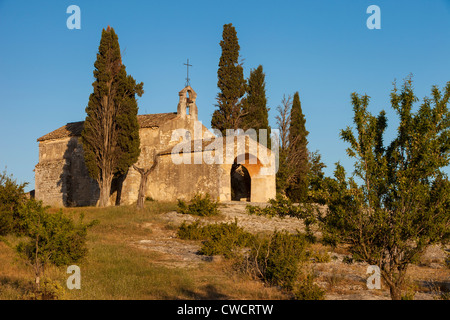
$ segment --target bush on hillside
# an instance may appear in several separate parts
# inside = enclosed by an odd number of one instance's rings
[[[325,296],[325,290],[324,290],[314,283],[314,277],[312,274],[308,274],[301,280],[297,286],[294,291],[294,295],[297,300],[324,300]]]
[[[260,277],[263,281],[289,289],[292,289],[295,282],[299,274],[299,266],[301,262],[306,261],[308,255],[306,250],[308,243],[304,234],[299,233],[295,234],[291,234],[285,231],[275,231],[270,237],[260,239],[255,242],[250,252],[248,261],[253,264],[253,268],[256,275]]]
[[[270,199],[268,206],[263,208],[258,206],[247,205],[246,208],[248,214],[253,215],[272,217],[294,217],[298,218],[302,217],[302,214],[300,208],[292,203],[292,201],[285,197],[280,194],[276,194],[276,199]]]
[[[18,184],[12,175],[8,175],[5,169],[0,175],[0,236],[5,235],[12,232],[19,233],[22,231],[17,225],[18,217],[17,217],[19,208],[25,200],[25,195],[24,188],[26,187],[27,183]]]
[[[237,220],[233,223],[229,223],[211,224],[203,226],[202,227],[198,221],[188,225],[185,221],[179,228],[177,234],[182,239],[199,240],[203,240],[202,246],[198,254],[213,256],[211,255],[222,255],[226,258],[230,258],[238,255],[238,249],[249,246],[254,236],[245,231],[237,225]]]
[[[188,205],[184,200],[178,200],[178,212],[185,214],[189,214],[199,216],[215,216],[219,214],[218,206],[218,202],[212,200],[209,194],[205,194],[203,197],[201,194],[196,194],[191,200]]]
[[[26,238],[17,245],[16,250],[18,254],[32,265],[35,273],[37,288],[39,291],[39,279],[44,273],[45,269],[48,264],[52,264],[56,266],[61,266],[79,262],[87,253],[86,239],[87,235],[87,229],[97,223],[97,220],[85,225],[82,221],[83,217],[82,215],[78,223],[74,222],[71,218],[65,215],[61,210],[56,213],[48,213],[48,207],[43,206],[41,201],[32,200],[27,201],[19,210],[19,214],[21,223],[20,226],[23,231]]]

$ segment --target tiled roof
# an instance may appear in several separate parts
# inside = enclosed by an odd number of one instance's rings
[[[43,141],[53,139],[58,139],[73,136],[80,136],[83,129],[84,121],[75,122],[69,123],[37,139],[37,141]],[[175,118],[177,115],[177,113],[159,113],[161,114],[156,114],[138,115],[137,117],[140,128],[145,128],[158,127],[164,123]]]
[[[177,115],[176,111],[171,113],[150,114],[144,115],[138,115],[138,121],[141,128],[145,128],[158,127],[163,124],[170,120],[174,119]]]

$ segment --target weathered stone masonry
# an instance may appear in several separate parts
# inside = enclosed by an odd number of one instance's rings
[[[139,115],[138,120],[140,127],[141,152],[136,166],[147,168],[152,165],[154,152],[160,154],[158,164],[149,177],[146,195],[156,200],[171,201],[178,199],[190,199],[195,193],[209,193],[215,200],[231,201],[231,171],[232,163],[197,163],[194,158],[207,152],[207,145],[213,141],[225,145],[225,139],[217,138],[204,126],[198,120],[198,110],[196,104],[196,92],[189,86],[179,92],[179,102],[176,113]],[[83,122],[66,123],[66,125],[39,138],[39,162],[35,168],[35,197],[46,204],[56,206],[95,206],[99,196],[99,189],[96,181],[90,178],[84,163],[83,149],[79,139],[83,126]],[[275,196],[275,174],[261,174],[261,169],[274,165],[274,157],[269,150],[251,139],[247,139],[241,149],[238,145],[231,151],[236,158],[243,149],[246,153],[244,166],[248,172],[251,180],[251,194],[248,200],[260,202],[264,202]],[[112,204],[131,204],[137,200],[140,176],[136,170],[130,168],[126,176],[114,183],[110,200]],[[198,140],[191,143],[195,146],[186,155],[191,158],[191,163],[175,164],[172,158],[171,151],[174,146],[179,145],[183,138],[173,139],[173,132],[178,129],[185,129],[193,136],[194,130],[200,130],[202,138],[199,144],[201,148],[196,148]],[[269,155],[269,163],[263,164],[259,159],[254,163],[250,163],[249,158],[258,158],[258,154],[254,155],[248,150],[262,150]]]

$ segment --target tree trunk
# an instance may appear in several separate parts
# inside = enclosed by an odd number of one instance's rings
[[[139,189],[138,193],[137,206],[138,209],[142,209],[144,208],[145,196],[146,187],[149,175],[155,168],[158,163],[158,158],[159,154],[158,152],[157,154],[155,149],[154,153],[152,166],[148,169],[146,170],[142,168],[140,168],[133,164],[133,168],[139,173],[141,177]]]
[[[98,206],[100,207],[104,207],[109,206],[112,178],[110,177],[105,177],[98,182],[100,190],[100,196],[98,202]]]
[[[402,300],[402,290],[404,283],[407,267],[408,266],[399,266],[393,262],[392,254],[391,256],[391,261],[388,267],[381,268],[381,274],[384,280],[388,286],[390,291],[390,295],[392,300]],[[397,272],[394,271],[399,271]]]
[[[138,209],[142,209],[144,208],[145,196],[145,192],[148,178],[150,171],[147,171],[143,174],[141,174],[141,179],[138,193],[137,206]]]
[[[401,291],[400,287],[399,287],[395,285],[391,285],[390,287],[390,291],[391,299],[394,300],[401,300]]]
[[[38,291],[40,288],[40,262],[38,257],[39,247],[39,237],[40,236],[36,235],[35,246],[36,251],[35,252],[35,283]],[[38,221],[38,224],[40,224],[40,217]]]

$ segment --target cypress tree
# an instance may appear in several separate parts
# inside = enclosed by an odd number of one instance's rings
[[[244,101],[244,109],[245,115],[242,122],[242,129],[246,130],[251,128],[256,130],[258,141],[260,141],[260,134],[259,129],[267,129],[267,142],[265,145],[270,148],[270,129],[268,118],[268,112],[265,85],[265,75],[263,71],[263,67],[260,65],[255,69],[251,70],[248,81],[247,92],[247,96]]]
[[[241,99],[245,95],[246,89],[246,82],[243,73],[243,67],[239,63],[239,52],[240,48],[235,28],[230,24],[223,25],[223,39],[220,44],[222,52],[219,63],[218,76],[218,87],[220,90],[217,97],[217,105],[218,109],[214,111],[211,122],[212,128],[218,129],[225,135],[227,129],[239,129],[240,124],[243,116],[242,103]]]
[[[111,185],[113,178],[126,173],[131,165],[136,162],[140,153],[139,125],[137,119],[138,106],[135,95],[141,96],[143,92],[143,83],[138,84],[131,76],[127,75],[125,67],[122,62],[118,38],[113,28],[108,27],[107,31],[103,29],[94,72],[93,92],[90,96],[86,111],[87,115],[85,120],[81,138],[84,152],[86,166],[91,177],[97,181],[100,189],[99,206],[108,206],[111,189]]]
[[[294,156],[299,160],[296,169],[294,182],[288,187],[287,194],[289,198],[294,201],[303,201],[307,198],[308,184],[308,174],[309,166],[308,161],[307,136],[309,133],[306,129],[306,120],[302,110],[298,91],[294,95],[292,106],[289,133],[289,156]]]

